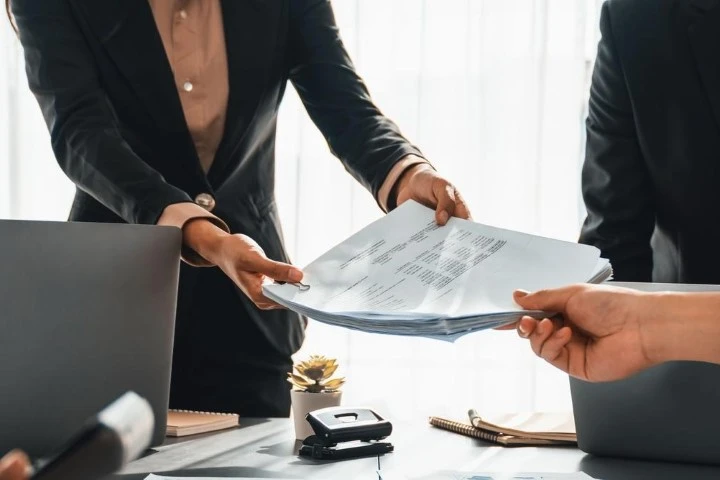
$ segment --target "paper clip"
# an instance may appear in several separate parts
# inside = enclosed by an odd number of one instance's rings
[[[292,285],[296,287],[301,291],[306,291],[310,289],[310,285],[304,284],[301,282],[289,282],[275,281],[275,283],[280,285],[287,284]]]
[[[310,285],[304,284],[300,282],[296,282],[294,283],[290,283],[295,286],[301,291],[306,291],[310,289]]]

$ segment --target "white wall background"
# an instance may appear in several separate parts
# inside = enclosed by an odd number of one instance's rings
[[[333,0],[337,18],[346,45],[377,104],[463,193],[476,221],[567,240],[575,240],[584,213],[579,193],[579,175],[584,143],[584,120],[590,71],[597,43],[599,0]],[[431,340],[370,336],[311,322],[301,355],[317,352],[338,357],[349,380],[344,390],[346,402],[371,403],[396,417],[446,413],[461,417],[467,408],[502,410],[568,410],[570,406],[567,378],[536,360],[527,345],[510,332],[481,332],[466,337],[451,345]],[[290,88],[281,112],[277,158],[277,195],[289,250],[296,264],[303,266],[336,243],[381,215],[373,199],[346,174],[306,115],[294,91]],[[28,92],[18,45],[9,26],[0,27],[0,53],[4,67],[0,73],[0,218],[65,219],[74,189],[54,162],[45,126],[33,97]]]

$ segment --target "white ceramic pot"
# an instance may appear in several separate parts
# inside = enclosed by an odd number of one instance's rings
[[[324,408],[338,406],[340,405],[342,392],[322,393],[311,393],[295,390],[291,390],[292,414],[294,421],[296,439],[303,440],[309,436],[314,434],[312,428],[305,418],[307,414],[312,411]]]

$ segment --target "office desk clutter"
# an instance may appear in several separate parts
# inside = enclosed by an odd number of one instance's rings
[[[420,418],[398,420],[392,417],[393,431],[388,438],[395,446],[395,452],[377,458],[369,457],[338,461],[321,461],[297,456],[297,443],[292,438],[292,423],[285,419],[247,418],[240,429],[206,436],[181,442],[175,442],[137,461],[112,480],[143,480],[151,473],[168,478],[206,478],[350,480],[467,480],[477,476],[483,479],[504,480],[529,480],[574,480],[593,478],[609,480],[715,480],[720,477],[720,467],[677,463],[636,461],[587,455],[577,448],[565,447],[539,448],[504,448],[432,427]],[[446,472],[457,476],[445,476]]]
[[[512,299],[512,292],[518,288],[537,290],[581,282],[599,283],[611,277],[612,268],[596,248],[493,227],[453,217],[445,226],[439,228],[434,219],[434,211],[414,201],[408,201],[384,217],[374,222],[331,249],[305,268],[302,283],[268,284],[263,287],[265,295],[283,306],[319,321],[333,325],[372,333],[419,336],[451,340],[472,332],[512,323],[524,315],[542,317],[544,313],[523,311]]]

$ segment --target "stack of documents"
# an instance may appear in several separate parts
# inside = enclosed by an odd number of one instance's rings
[[[320,322],[373,333],[418,336],[453,340],[467,333],[514,323],[524,314],[541,318],[553,312],[524,311],[513,301],[512,292],[517,289],[534,290],[587,282],[598,283],[609,279],[613,271],[608,261],[601,258],[599,250],[594,247],[556,240],[488,226],[452,217],[446,226],[438,227],[434,219],[434,211],[410,200],[387,215],[363,229],[327,252],[303,269],[305,274],[302,284],[268,284],[264,286],[265,296],[284,306]]]

